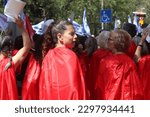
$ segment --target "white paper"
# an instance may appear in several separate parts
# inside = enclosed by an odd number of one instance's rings
[[[23,9],[26,4],[26,3],[20,0],[8,0],[8,1],[5,7],[4,12],[5,15],[10,18],[14,21],[15,21],[15,18],[18,18],[19,14]]]

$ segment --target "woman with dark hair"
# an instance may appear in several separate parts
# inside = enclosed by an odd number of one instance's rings
[[[75,100],[86,99],[85,86],[83,75],[80,65],[80,64],[76,55],[72,50],[69,50],[73,47],[73,43],[76,41],[77,35],[76,37],[75,31],[72,24],[66,21],[61,21],[57,23],[54,23],[48,27],[47,31],[48,35],[46,36],[47,40],[44,41],[49,43],[43,43],[43,50],[46,50],[41,54],[46,55],[46,56],[44,58],[42,63],[40,79],[39,80],[39,99],[44,100]],[[47,48],[48,46],[49,45],[50,49],[47,54],[46,54],[46,52],[49,48]]]
[[[13,47],[12,39],[11,36],[7,36],[1,37],[0,42],[0,99],[3,100],[13,100],[18,99],[18,95],[17,88],[16,84],[15,73],[17,69],[23,62],[28,53],[29,49],[30,51],[31,45],[30,40],[28,34],[24,29],[23,27],[23,23],[20,19],[16,19],[16,23],[23,32],[22,31],[23,42],[23,46],[13,57],[11,54]]]
[[[98,97],[102,97],[102,99],[111,100],[132,100],[143,99],[143,93],[140,80],[137,73],[137,69],[135,64],[133,60],[128,56],[126,54],[129,46],[131,42],[131,38],[129,34],[126,31],[122,30],[115,30],[110,33],[110,36],[108,40],[108,47],[112,52],[113,54],[108,56],[101,60],[99,68],[99,72],[98,79],[96,83],[97,99],[101,99]]]
[[[37,34],[36,34],[34,35],[33,36],[33,40],[34,44],[32,45],[34,45],[32,49],[30,51],[27,58],[28,58],[27,61],[27,65],[23,81],[22,88],[22,100],[38,100],[39,98],[39,89],[38,91],[39,79],[40,74],[42,59],[43,59],[42,56],[42,44],[44,39],[42,34],[42,36]]]

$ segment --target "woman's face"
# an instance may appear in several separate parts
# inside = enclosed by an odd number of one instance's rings
[[[66,29],[62,35],[61,36],[63,45],[64,45],[68,48],[72,48],[74,44],[75,40],[76,42],[77,34],[76,36],[75,31],[72,25],[68,25],[67,24]]]

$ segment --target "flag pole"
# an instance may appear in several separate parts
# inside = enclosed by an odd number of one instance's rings
[[[101,10],[103,10],[104,5],[103,0],[101,0]],[[102,31],[104,28],[104,24],[105,23],[101,22],[101,27]]]

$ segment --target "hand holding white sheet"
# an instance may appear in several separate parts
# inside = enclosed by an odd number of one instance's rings
[[[15,22],[15,19],[18,18],[19,14],[23,9],[26,4],[26,3],[20,0],[8,0],[7,4],[6,5],[4,10],[4,14]]]

